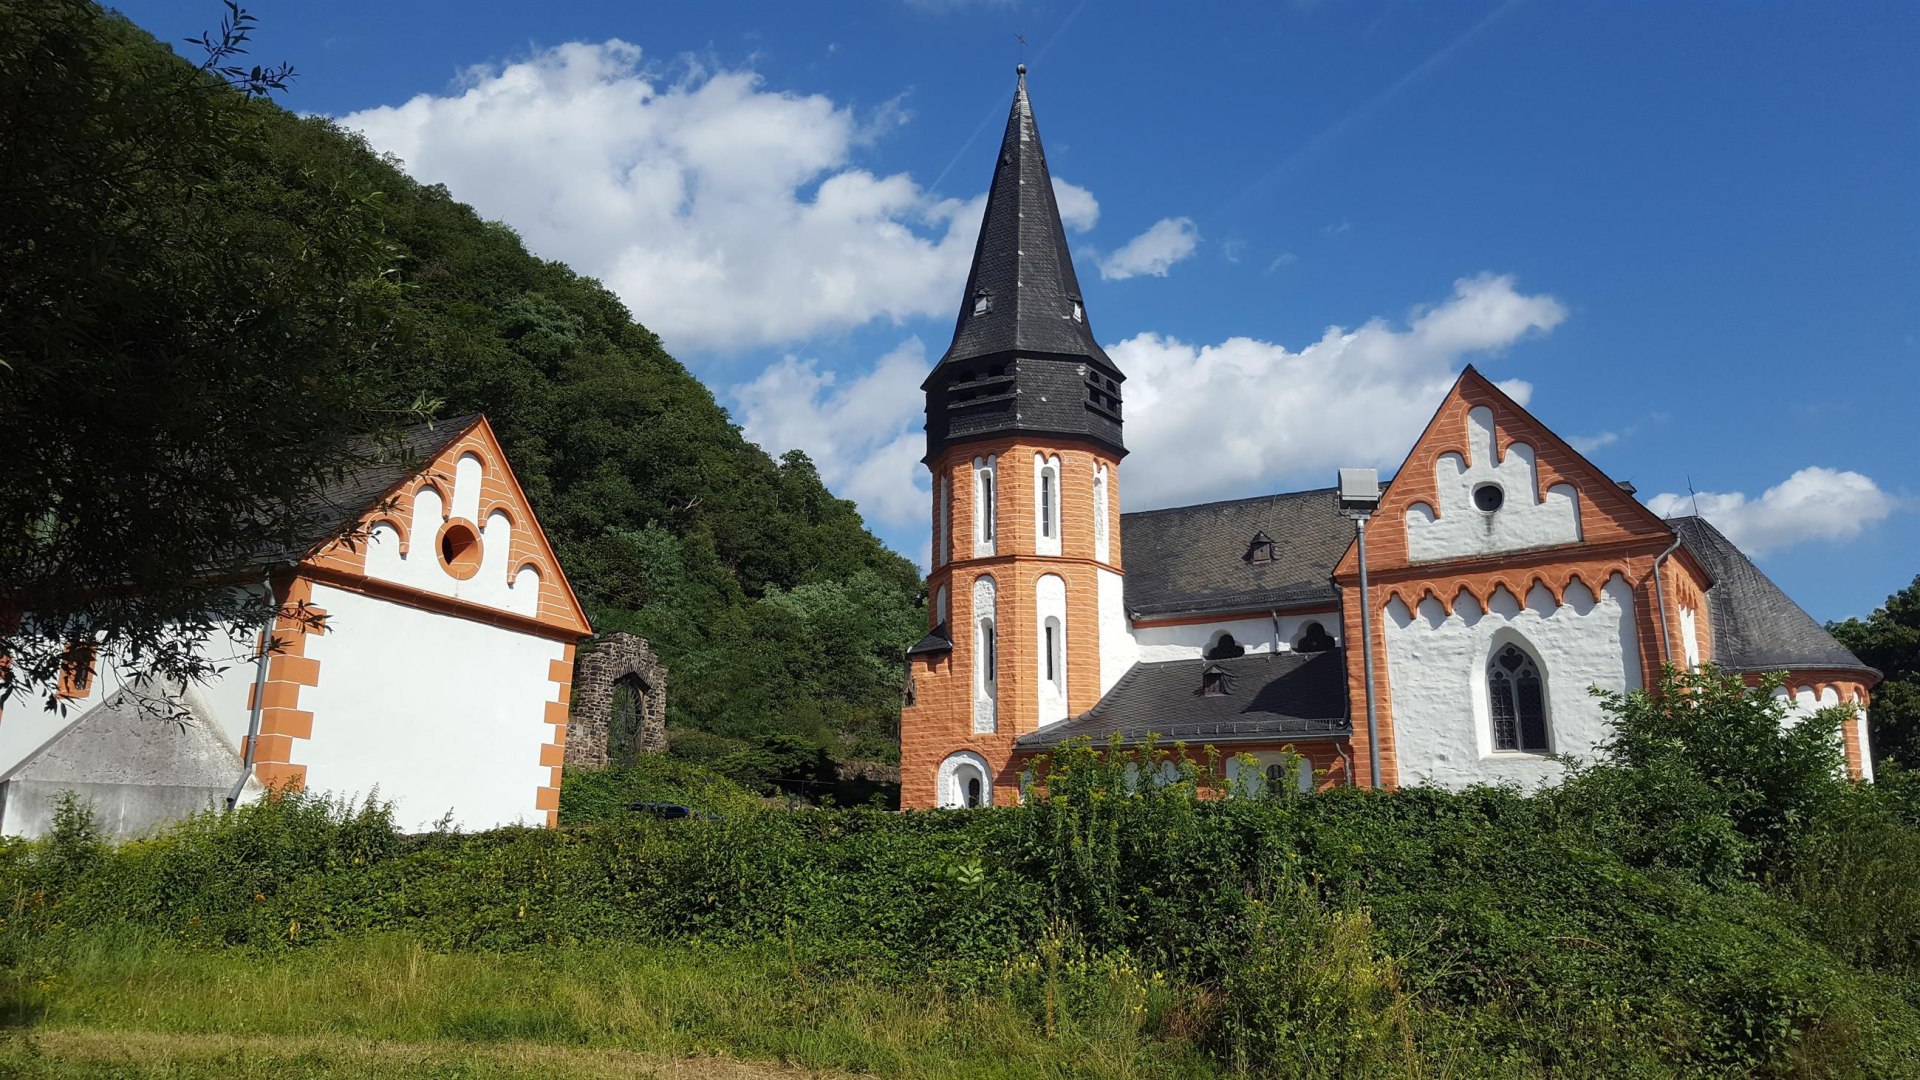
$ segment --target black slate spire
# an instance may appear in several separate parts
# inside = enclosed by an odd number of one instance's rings
[[[1021,65],[1018,81],[952,343],[921,388],[927,393],[928,461],[954,442],[1017,433],[1081,437],[1122,455],[1120,382],[1125,379],[1092,334],[1060,218]]]

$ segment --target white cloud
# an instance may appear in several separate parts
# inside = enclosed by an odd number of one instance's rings
[[[1099,260],[1098,266],[1103,280],[1122,280],[1142,275],[1165,276],[1172,266],[1192,255],[1198,244],[1197,228],[1191,218],[1183,217],[1162,219],[1109,255]]]
[[[1895,501],[1864,474],[1821,467],[1803,468],[1752,500],[1743,493],[1660,494],[1648,499],[1646,505],[1662,517],[1690,514],[1696,509],[1750,555],[1757,556],[1807,541],[1848,541],[1891,513]]]
[[[1589,455],[1596,450],[1600,449],[1618,442],[1620,438],[1619,433],[1612,431],[1605,431],[1589,436],[1569,436],[1566,441],[1577,451],[1583,455]]]
[[[1097,223],[1100,213],[1098,202],[1090,191],[1054,176],[1052,182],[1058,211],[1064,228],[1076,232],[1085,232],[1092,229]]]
[[[1549,295],[1519,293],[1510,276],[1483,275],[1457,281],[1448,301],[1415,310],[1404,329],[1377,318],[1355,329],[1329,328],[1320,339],[1298,350],[1241,336],[1203,347],[1148,332],[1107,348],[1125,374],[1126,442],[1133,452],[1124,464],[1124,489],[1131,510],[1281,489],[1283,484],[1328,484],[1338,466],[1397,466],[1455,378],[1459,362],[1471,354],[1499,351],[1533,334],[1549,331],[1566,318],[1565,306]],[[1508,380],[1501,387],[1523,404],[1531,394],[1529,383]]]
[[[1122,466],[1126,508],[1142,509],[1329,483],[1335,468],[1349,465],[1396,467],[1456,377],[1459,361],[1472,354],[1497,351],[1562,323],[1566,310],[1553,296],[1519,293],[1510,277],[1485,275],[1458,281],[1446,303],[1415,310],[1404,327],[1377,318],[1353,330],[1334,328],[1300,350],[1243,337],[1201,347],[1149,332],[1108,347],[1126,374],[1126,442],[1133,452]],[[791,358],[731,392],[748,435],[775,454],[796,445],[811,454],[835,492],[858,501],[871,524],[923,535],[929,521],[919,385],[926,371],[926,350],[916,337],[887,354],[867,373],[846,383],[811,362]],[[1523,403],[1531,396],[1528,383],[1509,379],[1501,387]]]
[[[616,41],[565,44],[505,65],[474,68],[455,90],[347,115],[342,124],[364,131],[374,147],[398,155],[418,180],[443,183],[486,216],[510,222],[535,252],[600,278],[674,349],[732,349],[797,341],[871,322],[945,314],[954,306],[977,229],[982,200],[937,199],[904,174],[881,176],[852,165],[854,151],[906,120],[897,98],[863,116],[822,96],[769,91],[752,71],[694,72],[672,83],[643,67],[638,46]],[[1097,220],[1098,204],[1085,189],[1059,183],[1063,214],[1081,230]]]
[[[929,494],[919,460],[925,449],[922,426],[924,400],[919,390],[928,362],[922,340],[913,336],[883,356],[870,371],[844,384],[832,371],[822,371],[814,360],[789,356],[751,381],[732,388],[731,395],[746,436],[775,456],[797,447],[814,459],[827,486],[838,496],[856,501],[870,525],[902,528],[929,522]]]

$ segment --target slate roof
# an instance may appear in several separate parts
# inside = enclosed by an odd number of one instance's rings
[[[1328,605],[1338,601],[1331,579],[1336,564],[1353,540],[1353,523],[1339,513],[1336,488],[1325,488],[1122,515],[1126,609],[1135,616],[1167,616],[1206,611],[1257,610]],[[1258,533],[1274,542],[1272,561],[1250,561],[1248,548]]]
[[[1703,517],[1687,516],[1667,520],[1688,549],[1715,581],[1707,592],[1714,664],[1730,670],[1744,672],[1795,669],[1844,669],[1880,674],[1852,654],[1765,575],[1723,534]]]
[[[1023,64],[988,195],[988,200],[952,342],[941,362],[941,366],[1008,352],[1066,354],[1091,358],[1117,373],[1117,369],[1098,344],[1083,310],[1081,320],[1072,318],[1072,305],[1082,300],[1028,94]],[[989,311],[974,315],[975,299],[984,292],[990,299]]]
[[[925,636],[908,649],[906,655],[910,656],[950,652],[953,648],[947,623],[943,621],[937,625]]]
[[[262,553],[262,562],[281,563],[296,561],[331,540],[402,482],[417,473],[424,465],[474,426],[481,418],[478,412],[455,418],[410,426],[401,432],[395,445],[379,448],[370,443],[361,444],[369,460],[330,480],[312,495],[302,522],[283,542]]]
[[[1040,728],[1016,740],[1017,750],[1042,750],[1085,735],[1101,745],[1117,734],[1126,745],[1138,744],[1151,732],[1163,743],[1230,744],[1344,737],[1350,733],[1346,704],[1346,673],[1341,649],[1317,653],[1260,654],[1219,661],[1187,660],[1135,664],[1089,712]],[[1218,697],[1202,694],[1203,671],[1214,665],[1226,673],[1226,692]]]
[[[213,718],[210,709],[196,692],[184,692],[175,701],[147,700],[130,687],[124,687],[65,726],[0,777],[0,782],[23,780],[54,782],[228,788],[242,772],[242,759]]]

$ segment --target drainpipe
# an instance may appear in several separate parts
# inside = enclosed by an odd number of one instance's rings
[[[1682,545],[1682,540],[1677,534],[1674,542],[1656,558],[1653,565],[1652,574],[1656,590],[1656,599],[1658,607],[1656,623],[1659,634],[1662,666],[1671,662],[1666,619],[1667,609],[1660,571],[1661,563]]]
[[[1381,761],[1379,748],[1374,667],[1372,653],[1372,636],[1367,555],[1365,541],[1365,528],[1368,515],[1356,513],[1353,517],[1355,523],[1358,561],[1362,631],[1363,663],[1369,748],[1370,787],[1377,789],[1381,786]]]
[[[242,772],[227,796],[226,807],[231,810],[235,807],[254,771],[254,757],[262,717],[264,693],[268,669],[270,636],[278,606],[271,580],[271,569],[263,574],[262,581],[265,599],[271,613],[261,631],[247,734],[244,745]]]
[[[1276,656],[1281,652],[1279,647],[1281,642],[1280,623],[1277,610],[1270,610],[1270,618],[1272,626],[1273,641],[1271,653]]]

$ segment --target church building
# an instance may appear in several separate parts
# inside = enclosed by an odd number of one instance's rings
[[[951,344],[923,384],[933,515],[928,634],[908,651],[908,699],[901,718],[903,808],[957,807],[1016,803],[1030,761],[1071,739],[1217,748],[1231,784],[1250,760],[1260,783],[1381,786],[1550,782],[1560,770],[1552,755],[1587,755],[1607,736],[1607,718],[1588,688],[1627,691],[1653,684],[1663,666],[1711,663],[1752,678],[1783,672],[1795,714],[1844,703],[1854,710],[1842,733],[1849,774],[1870,780],[1865,709],[1879,674],[1849,653],[1703,518],[1661,519],[1471,366],[1462,373],[1385,488],[1366,493],[1367,515],[1348,514],[1335,487],[1123,514],[1123,374],[1096,341],[1068,250],[1022,67]]]
[[[263,651],[256,627],[230,627],[204,643],[205,656],[235,658],[215,679],[185,686],[152,686],[91,647],[73,647],[54,710],[16,698],[0,718],[0,835],[44,835],[59,795],[70,791],[89,802],[108,835],[129,836],[192,813],[255,797],[267,789],[295,787],[391,802],[402,829],[422,831],[443,820],[462,828],[556,824],[576,645],[591,629],[487,419],[477,415],[409,429],[395,450],[336,479],[314,497],[309,530],[261,557],[257,599],[277,612],[264,637],[275,646]]]

